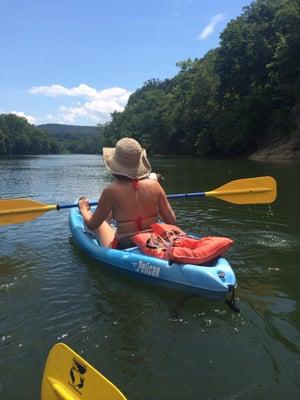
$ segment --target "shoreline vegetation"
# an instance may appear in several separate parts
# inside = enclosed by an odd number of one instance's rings
[[[0,114],[0,155],[79,153],[98,154],[103,146],[114,146],[117,140],[124,136],[135,137],[152,154],[163,154],[204,158],[250,158],[254,160],[268,160],[300,159],[300,0],[256,0],[243,9],[243,13],[235,19],[230,21],[220,36],[220,46],[208,52],[203,58],[178,62],[179,72],[172,78],[161,81],[154,79],[148,81],[131,95],[123,112],[114,112],[109,123],[95,127],[82,127],[54,124],[39,126],[30,125],[25,119],[12,114]]]

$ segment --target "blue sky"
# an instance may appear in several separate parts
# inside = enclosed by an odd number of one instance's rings
[[[220,33],[229,21],[242,13],[243,7],[249,5],[251,1],[243,0],[89,0],[0,0],[0,113],[12,112],[24,116],[32,123],[65,123],[83,125],[95,125],[109,120],[111,111],[123,109],[131,93],[142,86],[149,78],[162,79],[171,78],[178,73],[176,62],[190,58],[200,58],[209,50],[218,46]]]

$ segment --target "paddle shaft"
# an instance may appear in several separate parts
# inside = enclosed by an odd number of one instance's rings
[[[192,197],[205,198],[206,194],[205,192],[197,192],[193,193],[189,193],[177,194],[172,194],[166,196],[170,199],[172,199],[189,198]],[[73,208],[78,206],[77,202],[72,204],[60,205],[58,204],[56,207],[57,210],[64,209]],[[90,206],[95,206],[99,203],[97,202],[89,202]]]
[[[192,197],[205,198],[206,194],[205,192],[197,192],[193,193],[189,193],[177,194],[172,194],[166,196],[170,199],[191,198]],[[74,204],[58,205],[56,207],[57,210],[64,209],[66,209],[76,207],[79,205],[75,203]],[[97,202],[89,202],[90,206],[95,206],[99,203]]]
[[[173,199],[192,198],[200,198],[204,199],[206,197],[213,197],[217,195],[234,195],[246,193],[262,193],[267,192],[271,189],[267,188],[254,188],[249,191],[249,189],[244,189],[220,191],[198,192],[185,193],[177,194],[171,194],[167,195],[168,200],[169,199]],[[74,203],[76,204],[58,205],[56,206],[57,210],[64,209],[72,208],[78,206],[78,204]],[[97,202],[89,202],[90,206],[95,206],[99,203]]]
[[[71,208],[78,207],[78,203],[75,203],[71,204],[67,204],[59,205],[61,204],[47,206],[47,205],[39,207],[31,207],[19,209],[12,210],[11,209],[10,214],[28,213],[35,212],[45,212],[56,209],[56,210],[67,209]],[[205,192],[197,192],[193,193],[173,194],[166,196],[170,199],[190,198],[192,197],[205,198]],[[89,202],[90,206],[97,206],[98,202],[94,201],[93,202]],[[3,214],[7,214],[7,210],[2,210],[4,211],[0,211],[0,215]]]

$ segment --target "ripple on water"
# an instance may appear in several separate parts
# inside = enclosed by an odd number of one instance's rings
[[[276,249],[280,251],[283,250],[291,250],[299,247],[300,240],[291,235],[276,232],[266,231],[257,231],[255,235],[251,235],[256,237],[256,244],[263,247],[272,249]]]

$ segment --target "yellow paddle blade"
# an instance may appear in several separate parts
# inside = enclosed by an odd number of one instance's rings
[[[213,191],[207,192],[205,193],[205,197],[215,197],[231,203],[238,204],[260,204],[271,203],[275,200],[277,195],[276,182],[274,178],[269,176],[260,177],[241,179],[235,180],[228,183],[224,185]]]
[[[117,387],[116,387],[93,367],[66,345],[62,343],[58,343],[53,347],[49,353],[45,367],[43,376],[41,396],[41,400],[94,400],[98,399],[107,400],[126,400],[126,398]]]
[[[0,225],[15,224],[30,221],[36,219],[44,213],[56,209],[57,205],[49,205],[39,202],[33,200],[18,198],[20,199],[0,199]]]

